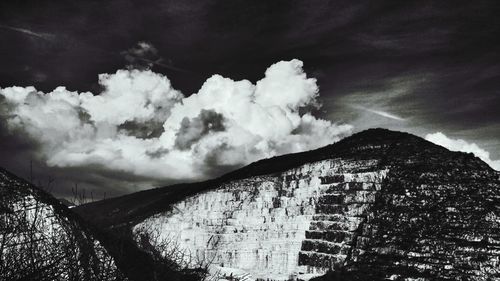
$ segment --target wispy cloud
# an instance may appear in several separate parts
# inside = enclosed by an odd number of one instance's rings
[[[363,106],[357,105],[352,105],[350,106],[356,109],[372,113],[383,117],[399,121],[405,121],[407,120],[394,114],[379,110],[371,109]]]
[[[136,58],[150,64],[155,65],[168,69],[176,71],[188,73],[192,73],[192,72],[182,68],[176,67],[172,65],[166,64],[162,62],[162,59],[156,60],[155,61],[144,58]]]
[[[138,42],[136,45],[129,49],[120,53],[128,62],[130,67],[140,69],[149,69],[154,66],[158,66],[164,68],[180,72],[190,73],[191,71],[181,68],[174,66],[172,62],[170,61],[165,62],[159,54],[159,52],[155,46],[150,43],[146,42]]]
[[[5,25],[1,25],[0,23],[0,28],[6,29],[17,32],[23,33],[27,35],[50,41],[51,41],[54,36],[52,34],[46,33],[36,32],[28,29],[11,26]]]

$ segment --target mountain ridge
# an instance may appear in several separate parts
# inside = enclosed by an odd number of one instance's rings
[[[146,190],[78,206],[73,210],[83,217],[88,218],[95,224],[100,225],[118,224],[127,222],[131,217],[135,217],[139,220],[151,214],[151,211],[141,215],[141,209],[123,211],[127,213],[127,217],[114,216],[116,208],[128,206],[134,201],[138,201],[140,205],[151,204],[143,206],[152,209],[159,208],[161,211],[165,204],[169,204],[188,196],[207,190],[224,182],[249,177],[277,173],[303,164],[336,157],[354,156],[359,159],[377,156],[372,154],[374,150],[358,150],[354,151],[350,149],[375,143],[387,145],[383,151],[378,151],[382,160],[382,164],[388,164],[392,161],[403,158],[405,154],[409,155],[414,152],[411,147],[415,148],[415,145],[422,145],[443,152],[448,152],[452,155],[463,156],[467,159],[474,159],[484,164],[484,168],[491,169],[487,164],[470,153],[454,152],[416,136],[405,132],[399,132],[381,128],[373,128],[352,135],[332,144],[313,150],[277,156],[260,160],[216,178],[194,183],[183,183]],[[408,143],[402,147],[392,147],[396,143],[404,144],[406,140]],[[390,157],[396,152],[400,154],[396,157]],[[160,200],[166,196],[171,196],[166,200]],[[142,202],[146,199],[151,202]],[[108,215],[101,216],[104,212]],[[102,220],[95,218],[102,217]]]

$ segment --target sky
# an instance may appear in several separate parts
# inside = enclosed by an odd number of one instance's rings
[[[367,128],[381,127],[413,133],[453,150],[472,152],[495,168],[500,170],[500,76],[500,6],[494,1],[265,1],[116,0],[104,1],[20,1],[0,2],[0,165],[49,189],[58,196],[71,196],[71,189],[75,184],[93,191],[96,198],[124,194],[152,187],[214,177],[262,158],[317,148]]]

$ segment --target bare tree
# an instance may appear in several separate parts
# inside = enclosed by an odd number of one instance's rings
[[[134,239],[140,248],[149,253],[157,263],[161,264],[167,271],[183,272],[197,275],[199,280],[211,281],[212,280],[218,280],[218,276],[213,272],[209,275],[209,270],[216,256],[216,255],[209,256],[199,253],[193,253],[181,246],[177,237],[171,236],[162,236],[160,230],[143,227],[134,231]],[[159,270],[160,276],[163,270]],[[157,280],[162,280],[161,278]]]
[[[31,196],[27,196],[19,200],[8,202],[2,201],[0,209],[0,280],[37,280],[41,281],[58,280],[74,281],[79,280],[92,280],[98,281],[125,280],[117,268],[112,257],[106,251],[92,236],[81,229],[77,223],[55,213],[53,206],[42,203]]]
[[[90,198],[87,194],[87,192],[85,188],[79,188],[78,183],[74,183],[74,185],[71,190],[72,194],[72,198],[69,200],[75,205],[80,205],[95,201],[94,200],[92,190],[90,193]]]

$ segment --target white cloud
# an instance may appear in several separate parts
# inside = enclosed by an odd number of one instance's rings
[[[491,160],[489,152],[481,148],[475,143],[470,143],[462,139],[453,139],[448,137],[444,134],[440,132],[425,135],[425,139],[429,141],[442,146],[450,150],[471,153],[478,157],[491,166],[494,170],[500,170],[500,160]]]
[[[99,95],[95,96],[89,93],[82,94],[80,97],[81,101],[81,106],[90,116],[91,120],[97,123],[107,123],[113,125],[119,125],[129,121],[144,122],[154,120],[160,120],[165,121],[171,108],[175,103],[179,102],[184,97],[180,92],[172,88],[169,80],[164,76],[154,73],[149,70],[142,71],[138,70],[120,70],[113,74],[103,74],[99,75],[99,82],[106,90]]]
[[[49,166],[70,167],[100,166],[107,170],[124,172],[157,179],[197,179],[212,176],[211,172],[220,173],[226,167],[240,166],[265,157],[313,149],[333,142],[350,133],[353,128],[349,125],[338,125],[326,120],[316,118],[309,113],[301,113],[310,106],[317,106],[318,88],[315,79],[308,78],[302,69],[302,62],[297,60],[279,62],[268,68],[263,79],[254,84],[246,80],[236,81],[216,75],[208,79],[197,93],[187,97],[173,88],[167,77],[148,70],[120,70],[113,74],[99,74],[99,82],[105,90],[99,94],[70,92],[62,86],[49,93],[42,93],[31,87],[13,87],[0,89],[0,95],[6,99],[0,104],[7,113],[7,123],[12,130],[22,129],[41,145],[39,155]]]

